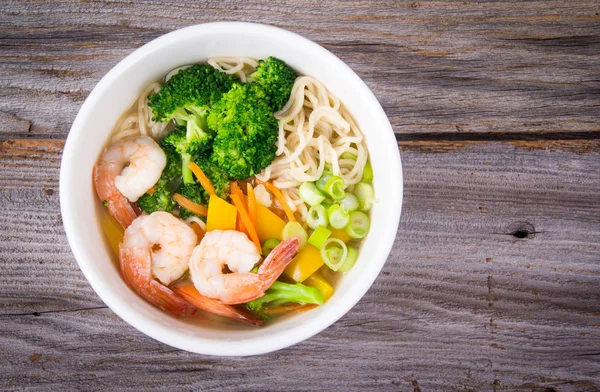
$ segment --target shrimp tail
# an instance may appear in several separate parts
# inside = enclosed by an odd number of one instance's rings
[[[275,247],[263,262],[259,268],[257,274],[250,273],[246,274],[240,274],[235,281],[238,287],[230,289],[232,293],[236,293],[228,298],[222,298],[220,302],[230,305],[245,303],[263,296],[265,292],[277,279],[298,252],[298,239],[288,239],[283,241]]]
[[[278,278],[297,253],[299,248],[299,243],[297,239],[293,238],[282,241],[272,250],[260,266],[257,273],[263,285],[264,290],[268,289]]]
[[[140,295],[149,302],[157,307],[166,311],[175,316],[186,316],[195,313],[196,309],[169,288],[152,279],[151,264],[151,255],[149,250],[142,250],[138,248],[126,248],[121,243],[120,248],[119,257],[122,274],[127,284]]]
[[[217,300],[212,298],[206,297],[200,294],[191,282],[184,282],[176,284],[172,289],[184,299],[199,309],[214,314],[237,320],[253,326],[264,326],[265,324],[263,320],[258,318],[245,308],[232,306],[224,304]]]
[[[95,165],[93,169],[93,177],[96,190],[98,196],[106,205],[110,213],[119,223],[125,230],[139,214],[126,197],[119,193],[113,183],[114,179],[110,172],[114,169],[109,165],[101,166]]]
[[[133,221],[138,215],[138,214],[127,199],[125,197],[121,197],[116,199],[110,200],[107,202],[107,206],[111,215],[118,221],[121,226],[125,229],[130,226]]]

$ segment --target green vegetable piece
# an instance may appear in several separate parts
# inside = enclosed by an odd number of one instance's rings
[[[159,92],[148,95],[148,104],[153,113],[153,120],[163,122],[174,121],[179,125],[179,129],[166,136],[164,141],[174,146],[182,158],[182,170],[183,180],[187,185],[194,182],[191,171],[187,165],[191,160],[193,156],[200,156],[206,159],[210,154],[214,137],[214,132],[208,129],[206,121],[207,115],[215,103],[219,101],[224,93],[230,90],[233,85],[239,82],[236,76],[223,73],[206,64],[200,64],[181,70],[161,86]]]
[[[319,290],[299,283],[295,284],[290,284],[277,281],[266,291],[264,296],[246,303],[246,306],[253,311],[259,312],[270,307],[274,307],[289,303],[298,303],[303,305],[308,304],[312,304],[321,305],[324,301],[323,294]]]
[[[325,185],[324,188],[325,193],[329,195],[333,200],[337,201],[342,200],[345,196],[344,185],[345,185],[344,181],[341,177],[335,176],[331,176]]]
[[[320,226],[328,226],[329,222],[326,208],[322,205],[315,205],[309,209],[307,219],[307,224],[311,229],[316,230]]]
[[[165,153],[167,161],[160,178],[154,186],[154,191],[151,195],[147,193],[143,195],[136,201],[136,205],[143,211],[150,214],[156,211],[171,211],[176,207],[176,203],[172,201],[171,196],[174,191],[180,187],[181,181],[181,156],[177,153],[175,148],[171,145],[162,142],[158,143]]]
[[[274,57],[268,57],[267,59],[259,61],[256,70],[251,76],[264,90],[264,92],[273,111],[278,111],[282,109],[289,99],[295,80],[297,76],[294,70],[281,60]]]
[[[353,247],[347,247],[347,254],[342,264],[338,269],[337,272],[345,273],[351,270],[351,269],[355,264],[358,258],[358,250]]]
[[[325,190],[325,186],[328,182],[333,176],[332,174],[328,172],[324,172],[320,178],[315,182],[316,188],[322,192],[326,192]]]
[[[302,248],[306,244],[307,240],[307,233],[299,222],[288,222],[285,226],[282,232],[282,239],[287,239],[296,238],[298,241],[299,248]]]
[[[348,151],[344,151],[339,158],[344,159],[356,160],[357,156],[354,154]]]
[[[370,220],[368,216],[364,213],[359,211],[355,211],[350,214],[350,219],[348,224],[345,229],[346,233],[352,238],[357,239],[361,239],[367,236],[370,227]]]
[[[347,226],[350,220],[350,215],[341,205],[333,204],[327,211],[329,223],[330,226],[336,229],[342,229]]]
[[[336,238],[328,238],[320,249],[321,256],[324,262],[328,267],[334,271],[337,271],[341,266],[346,258],[348,251],[347,247],[344,242]]]
[[[207,122],[209,128],[218,130],[213,145],[213,152],[210,158],[213,163],[223,169],[232,179],[239,180],[245,179],[259,173],[275,159],[276,143],[278,135],[278,124],[260,88],[252,84],[236,85],[217,102],[208,115]]]
[[[275,238],[271,238],[264,241],[262,245],[262,253],[263,257],[267,257],[270,252],[282,241],[280,240]]]
[[[319,204],[325,200],[325,196],[322,192],[318,190],[314,183],[310,182],[305,182],[299,186],[299,195],[302,200],[310,206],[314,206]]]
[[[361,182],[367,183],[371,183],[373,179],[373,171],[371,163],[367,161],[367,162],[363,170],[363,176]]]
[[[361,182],[355,185],[354,192],[359,199],[360,203],[360,211],[369,211],[375,201],[374,190],[371,184]]]
[[[326,240],[328,239],[331,234],[331,231],[324,226],[318,226],[308,239],[308,243],[312,245],[318,249],[321,249]]]
[[[351,193],[347,192],[345,196],[341,201],[340,199],[340,204],[346,211],[350,212],[358,210],[360,206],[360,202],[357,196]]]

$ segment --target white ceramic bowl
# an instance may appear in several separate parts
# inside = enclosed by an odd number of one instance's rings
[[[210,355],[241,356],[265,353],[291,346],[320,332],[344,315],[368,290],[386,261],[395,238],[402,205],[402,169],[397,144],[390,124],[378,101],[362,80],[344,63],[334,55],[314,42],[293,33],[266,25],[224,22],[196,25],[161,36],[130,54],[103,77],[83,104],[71,128],[63,153],[60,176],[60,197],[62,217],[70,246],[81,269],[95,291],[116,314],[140,331],[159,341],[184,350]],[[355,267],[338,281],[335,293],[326,304],[308,312],[285,317],[263,328],[253,328],[209,318],[202,322],[174,318],[151,306],[133,292],[123,281],[99,222],[103,210],[92,186],[92,167],[100,154],[116,121],[148,84],[161,78],[170,70],[182,65],[207,61],[210,56],[231,55],[265,58],[270,55],[281,58],[301,74],[314,76],[326,85],[349,109],[364,132],[374,172],[374,184],[377,200],[372,209],[372,224]]]

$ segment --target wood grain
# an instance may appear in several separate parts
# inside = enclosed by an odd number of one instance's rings
[[[564,143],[523,148],[506,143],[474,143],[450,146],[432,155],[432,146],[401,143],[406,187],[402,220],[394,249],[379,278],[362,301],[337,323],[312,339],[286,350],[259,357],[219,359],[182,352],[156,342],[129,327],[102,304],[79,271],[71,255],[60,224],[57,185],[61,140],[13,140],[0,143],[0,196],[8,210],[0,216],[0,352],[6,360],[0,362],[0,388],[17,389],[26,386],[42,389],[111,389],[134,390],[158,389],[279,390],[519,390],[597,391],[600,374],[600,230],[600,152],[576,153],[562,149]],[[26,180],[15,167],[28,174]]]
[[[600,51],[600,6],[596,0],[562,1],[405,1],[383,2],[362,1],[286,2],[242,2],[226,0],[196,3],[172,1],[131,2],[127,1],[86,2],[70,1],[34,2],[7,1],[0,4],[0,69],[0,133],[64,137],[80,105],[101,76],[131,51],[161,34],[196,23],[224,20],[234,20],[267,23],[299,33],[326,47],[346,62],[363,78],[379,98],[397,133],[564,132],[599,131]]]
[[[279,391],[283,390],[496,391],[600,391],[600,68],[600,4],[596,1],[365,1],[223,1],[183,2],[173,0],[123,1],[8,1],[0,2],[0,202],[0,390],[160,390]],[[375,93],[388,115],[396,133],[404,164],[405,198],[397,240],[384,269],[365,297],[342,319],[318,335],[291,348],[263,356],[247,358],[216,358],[182,352],[154,341],[130,327],[110,311],[94,293],[73,260],[62,226],[58,198],[60,156],[69,127],[82,103],[101,76],[134,49],[164,33],[193,24],[221,20],[233,20],[266,23],[297,32],[326,47],[351,66]]]

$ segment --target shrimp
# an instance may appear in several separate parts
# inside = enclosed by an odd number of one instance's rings
[[[207,312],[229,318],[255,326],[264,326],[265,322],[253,314],[242,306],[235,306],[223,304],[219,300],[203,296],[198,292],[193,283],[188,280],[176,283],[173,290],[187,301],[198,308]]]
[[[187,269],[189,260],[193,250],[197,243],[196,233],[185,223],[169,213],[160,211],[147,215],[143,215],[135,219],[125,231],[124,237],[119,249],[119,258],[122,273],[127,284],[150,303],[174,315],[179,316],[189,315],[195,312],[195,308],[166,286],[181,277]]]
[[[112,144],[106,149],[93,169],[93,179],[98,196],[107,206],[111,215],[126,229],[138,215],[135,208],[129,203],[136,201],[158,181],[166,164],[166,155],[154,140],[147,136],[140,136],[132,139],[125,139]]]
[[[230,305],[244,303],[262,296],[278,277],[296,254],[298,250],[298,239],[285,240],[276,247],[272,251],[260,266],[257,273],[250,272],[260,259],[260,255],[253,243],[243,233],[231,230],[227,231],[216,230],[207,233],[199,245],[194,249],[189,263],[190,275],[195,287],[201,295],[220,300],[221,303]],[[232,273],[222,273],[225,266],[229,269]]]

